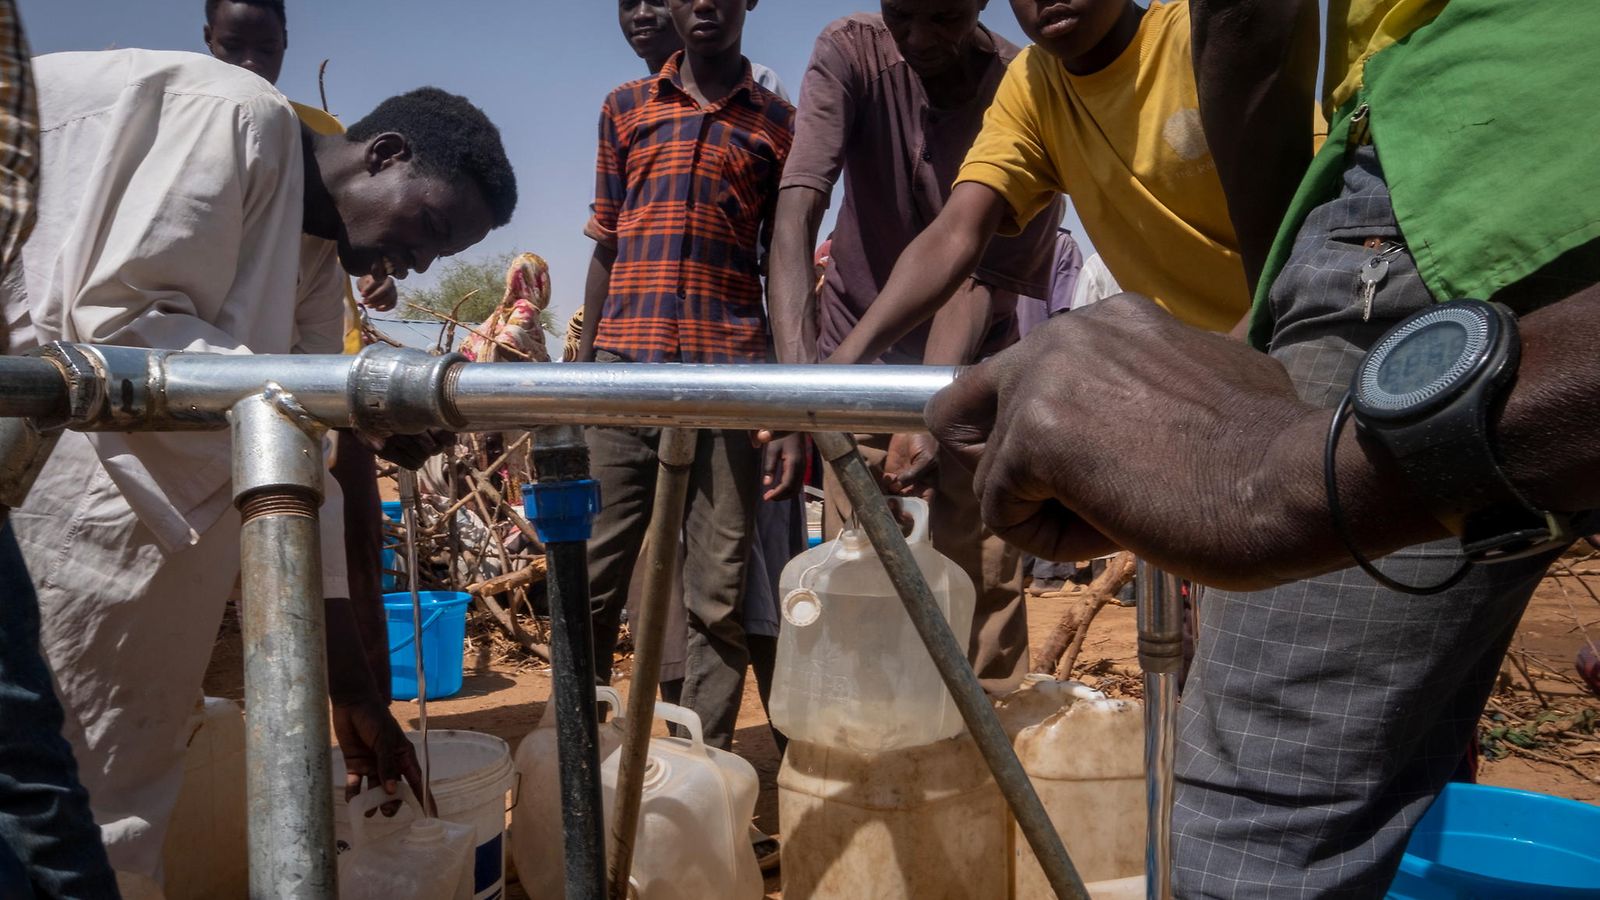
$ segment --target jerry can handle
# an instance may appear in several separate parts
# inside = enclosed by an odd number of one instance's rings
[[[899,504],[901,509],[911,516],[913,524],[911,532],[907,539],[908,543],[920,543],[929,541],[930,523],[930,512],[928,503],[924,499],[913,497],[903,497],[894,499]]]
[[[689,734],[692,745],[703,749],[705,745],[701,720],[697,713],[684,707],[659,701],[655,705],[655,716],[663,721],[678,725],[686,729]]]
[[[597,702],[608,707],[612,715],[619,715],[624,708],[619,694],[612,686],[600,685],[595,688]]]
[[[360,847],[367,845],[366,828],[367,814],[398,798],[413,811],[415,820],[421,820],[427,817],[409,784],[402,782],[398,796],[391,796],[386,792],[381,784],[372,787],[347,802],[347,815],[353,838],[352,847]]]

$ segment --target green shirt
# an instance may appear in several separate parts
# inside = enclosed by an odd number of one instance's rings
[[[1266,295],[1287,260],[1296,234],[1312,209],[1337,197],[1350,148],[1368,138],[1378,149],[1400,229],[1426,285],[1438,301],[1471,297],[1489,299],[1569,252],[1600,238],[1600,104],[1593,101],[1595,47],[1600,46],[1600,4],[1562,0],[1452,0],[1438,18],[1373,56],[1366,64],[1364,83],[1336,114],[1327,141],[1307,172],[1278,236],[1256,295],[1250,334],[1251,344],[1265,349],[1274,329]],[[1599,250],[1563,259],[1564,274],[1586,284],[1600,282]]]

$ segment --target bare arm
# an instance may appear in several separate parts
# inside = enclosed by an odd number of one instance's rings
[[[925,351],[923,362],[928,365],[960,366],[973,362],[994,319],[994,299],[992,286],[969,277],[934,317]]]
[[[1319,12],[1315,0],[1191,0],[1190,9],[1194,62],[1203,128],[1225,192],[1250,287],[1256,287],[1278,229],[1311,158],[1314,91],[1318,58]]]
[[[1008,211],[1006,202],[993,188],[973,182],[957,183],[939,217],[900,255],[888,283],[856,326],[826,362],[850,364],[874,360],[906,334],[934,315],[973,272]]]
[[[984,521],[1009,542],[1047,559],[1085,558],[1116,545],[1146,556],[1163,568],[1217,587],[1254,589],[1348,566],[1351,560],[1332,529],[1323,486],[1322,451],[1333,412],[1300,403],[1281,364],[1234,341],[1185,327],[1145,299],[1126,294],[1044,324],[1019,346],[968,371],[930,404],[928,416],[935,435],[975,470]],[[1516,385],[1492,429],[1509,477],[1533,504],[1564,513],[1600,508],[1600,357],[1591,351],[1600,326],[1600,286],[1522,318],[1522,360]],[[1342,442],[1336,466],[1347,520],[1365,552],[1374,557],[1445,534],[1380,446],[1356,438],[1352,427]],[[1073,422],[1073,440],[1060,440],[1062,422]]]
[[[779,362],[794,364],[816,363],[818,326],[813,255],[828,197],[819,190],[803,186],[792,186],[779,192],[768,283],[769,307],[774,340]]]
[[[609,293],[612,268],[616,258],[616,248],[605,244],[597,244],[590,263],[585,288],[582,329],[576,362],[594,362],[594,341],[605,300]]]

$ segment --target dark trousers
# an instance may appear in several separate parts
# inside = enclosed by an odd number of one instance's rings
[[[683,528],[686,560],[682,580],[689,627],[682,704],[700,716],[708,745],[730,748],[750,655],[740,619],[741,597],[748,562],[757,492],[760,451],[751,446],[747,431],[701,431],[690,476]],[[629,585],[651,517],[658,469],[659,429],[591,428],[586,433],[593,476],[601,484],[602,506],[588,547],[597,675],[608,682]]]
[[[118,897],[114,878],[68,743],[62,736],[63,710],[55,695],[49,669],[39,651],[40,621],[36,596],[8,520],[0,525],[0,861],[0,896],[101,899]]]
[[[1180,708],[1174,829],[1175,885],[1180,898],[1312,897],[1381,898],[1394,876],[1411,829],[1461,764],[1518,621],[1551,556],[1478,567],[1456,587],[1428,597],[1393,593],[1354,568],[1257,593],[1206,592],[1201,601],[1198,648]],[[1396,254],[1364,320],[1357,275],[1380,241],[1402,242],[1375,152],[1365,147],[1353,155],[1341,197],[1314,210],[1299,233],[1290,261],[1271,289],[1276,322],[1271,354],[1285,365],[1304,401],[1329,408],[1341,399],[1364,352],[1398,320],[1434,302],[1408,253]],[[1413,585],[1437,582],[1461,561],[1457,542],[1443,541],[1401,550],[1377,563],[1393,577]]]

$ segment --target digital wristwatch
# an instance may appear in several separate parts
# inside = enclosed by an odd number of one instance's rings
[[[1569,517],[1537,508],[1519,492],[1504,472],[1493,438],[1492,421],[1515,380],[1521,353],[1515,314],[1500,304],[1468,299],[1434,305],[1401,321],[1372,346],[1359,365],[1331,432],[1326,460],[1329,498],[1337,530],[1363,568],[1375,574],[1347,534],[1333,476],[1334,449],[1345,418],[1353,408],[1359,432],[1382,446],[1437,519],[1460,538],[1467,564],[1511,561],[1564,546],[1573,540]],[[1416,594],[1443,590],[1464,576],[1465,566],[1454,577],[1428,589],[1408,589],[1376,575],[1384,584]]]

